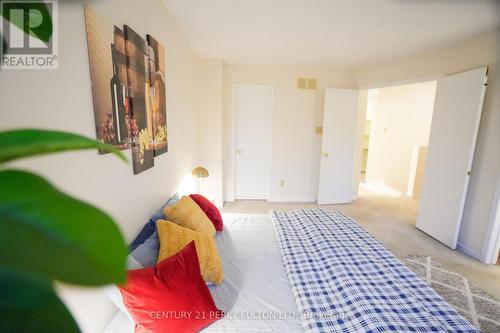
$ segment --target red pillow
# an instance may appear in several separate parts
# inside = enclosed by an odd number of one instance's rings
[[[218,231],[223,231],[223,222],[222,217],[219,211],[215,205],[209,200],[203,196],[199,194],[191,194],[190,197],[204,212],[214,225],[215,229]]]
[[[194,240],[182,250],[176,254],[161,261],[155,266],[137,270],[127,271],[127,284],[119,287],[123,297],[124,304],[136,323],[135,333],[168,332],[197,332],[222,317],[224,313],[217,309],[209,290],[201,275]]]

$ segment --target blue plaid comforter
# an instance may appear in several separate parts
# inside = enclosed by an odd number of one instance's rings
[[[277,232],[283,262],[291,284],[301,316],[302,323],[306,332],[468,332],[479,332],[421,279],[403,264],[367,232],[343,214],[322,209],[305,209],[292,212],[274,211],[271,214]]]

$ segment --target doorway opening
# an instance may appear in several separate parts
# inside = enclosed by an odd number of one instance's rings
[[[362,143],[362,151],[360,191],[367,191],[372,194],[389,197],[408,197],[418,200],[420,193],[423,177],[433,113],[437,81],[429,81],[367,90],[366,115]]]
[[[442,243],[453,249],[457,248],[458,240],[471,172],[472,164],[487,83],[487,66],[441,77],[434,81],[378,89],[369,130],[365,183],[361,186],[368,186],[369,190],[378,191],[383,195],[418,198],[418,213],[416,217],[416,227]],[[359,133],[361,138],[363,117],[360,117]],[[362,106],[359,113],[367,111]],[[478,258],[476,251],[470,252]],[[423,89],[411,89],[418,86]],[[390,94],[397,92],[396,97]],[[359,178],[359,172],[354,175]]]

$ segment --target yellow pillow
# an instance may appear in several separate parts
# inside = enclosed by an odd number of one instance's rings
[[[164,208],[164,213],[169,221],[171,221],[183,227],[185,227],[195,231],[201,232],[213,237],[216,232],[214,225],[199,206],[188,196],[183,196],[175,205]]]
[[[177,253],[192,241],[195,241],[196,250],[200,264],[201,273],[205,281],[217,284],[223,281],[223,274],[221,260],[218,253],[214,238],[205,234],[188,229],[171,222],[163,220],[156,220],[157,228],[160,244],[160,248],[158,258],[158,262]]]

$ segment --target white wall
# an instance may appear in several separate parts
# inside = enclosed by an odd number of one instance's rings
[[[420,197],[421,189],[423,181],[425,166],[427,159],[428,146],[413,146],[412,157],[407,190],[406,195],[412,197]]]
[[[197,58],[160,0],[142,1],[124,0],[90,1],[89,4],[119,27],[126,23],[143,36],[148,32],[166,46],[167,85],[167,115],[169,138],[169,152],[155,159],[155,167],[138,175],[133,175],[131,164],[126,165],[111,155],[99,156],[96,151],[69,153],[25,160],[15,164],[24,168],[33,170],[43,175],[60,188],[103,209],[113,216],[128,240],[132,239],[147,220],[175,190],[184,177],[189,174],[194,166],[197,146],[196,79]],[[82,1],[59,1],[59,70],[0,71],[0,96],[2,107],[0,114],[0,128],[31,127],[58,129],[95,137],[95,132],[89,68]],[[100,332],[115,309],[100,291],[74,290],[63,288],[63,296],[75,314],[84,332]],[[129,151],[125,151],[126,155],[131,158]]]
[[[436,87],[436,81],[402,85],[378,89],[377,101],[371,124],[366,175],[366,182],[383,183],[402,193],[406,193],[412,157],[413,146],[427,146],[429,138]]]
[[[198,154],[197,158],[198,164],[204,166],[209,172],[209,177],[200,180],[200,193],[215,201],[216,205],[222,206],[223,202],[222,197],[222,141],[223,93],[223,66],[222,61],[214,59],[200,59],[198,66],[197,80],[199,97],[198,102],[199,117],[198,124]]]
[[[478,257],[480,253],[490,218],[495,190],[496,180],[499,176],[500,156],[500,74],[499,53],[500,29],[437,50],[401,59],[364,67],[357,70],[356,77],[357,84],[361,87],[380,86],[387,83],[410,80],[418,78],[459,72],[487,65],[489,66],[489,80],[480,124],[478,137],[459,238],[459,244],[470,253]]]
[[[232,88],[233,84],[257,84],[270,85],[274,87],[274,110],[272,148],[273,149],[271,187],[271,201],[290,201],[300,202],[313,201],[317,198],[321,137],[315,133],[315,126],[322,126],[324,87],[353,88],[354,84],[353,76],[350,70],[336,70],[329,68],[311,68],[253,65],[224,65],[224,95],[223,148],[224,200],[229,201],[234,200],[233,131],[233,101]],[[297,90],[297,79],[300,77],[317,78],[318,90]],[[282,179],[285,185],[279,186]]]

